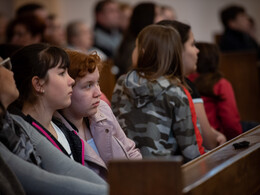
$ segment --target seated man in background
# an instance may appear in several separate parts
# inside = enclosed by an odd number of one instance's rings
[[[70,22],[67,27],[67,39],[68,47],[71,49],[79,51],[87,54],[92,52],[95,51],[96,51],[99,56],[102,60],[103,61],[107,60],[107,57],[105,53],[104,53],[99,49],[95,47],[93,47],[94,40],[93,39],[93,33],[89,26],[83,21],[79,20],[75,20],[75,21]]]
[[[260,58],[260,48],[256,40],[251,36],[250,35],[250,22],[249,17],[245,10],[242,6],[232,5],[230,5],[221,11],[221,20],[223,24],[225,29],[224,33],[221,38],[219,44],[221,51],[246,51],[250,50],[255,51],[258,53],[258,58]]]
[[[120,23],[119,12],[119,7],[118,3],[112,0],[102,0],[97,3],[95,9],[95,15],[96,23],[94,29],[95,38],[94,43],[95,41],[95,46],[104,52],[109,58],[113,58],[119,45],[121,41],[122,36],[120,31],[119,28]]]

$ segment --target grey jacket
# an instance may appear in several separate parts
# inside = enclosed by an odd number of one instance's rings
[[[69,158],[52,145],[49,141],[35,130],[32,126],[19,116],[15,115],[11,115],[13,120],[20,125],[22,133],[25,133],[31,141],[37,153],[41,158],[41,167],[35,165],[26,161],[14,154],[2,143],[0,143],[0,154],[1,156],[15,174],[21,183],[27,195],[28,194],[107,194],[107,183],[91,170],[75,162]]]
[[[144,158],[147,157],[153,157],[157,158],[162,157],[168,157],[174,155],[182,155],[185,161],[192,160],[200,155],[195,134],[188,98],[182,88],[174,83],[174,82],[162,77],[152,82],[140,77],[139,76],[136,71],[132,71],[125,75],[121,76],[117,81],[112,98],[112,109],[122,128],[126,133],[129,138],[134,140],[137,146],[140,150]]]

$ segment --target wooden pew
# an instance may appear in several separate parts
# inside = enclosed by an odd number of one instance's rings
[[[229,53],[221,53],[220,60],[220,71],[223,73],[224,77],[230,81],[232,85],[234,90],[238,108],[240,113],[241,119],[247,121],[256,121],[260,122],[260,88],[259,69],[257,63],[257,57],[256,53],[248,52],[231,52]]]
[[[103,67],[100,74],[100,83],[99,81],[101,91],[105,94],[109,101],[111,101],[112,96],[114,87],[116,82],[116,78],[114,74],[113,74],[111,70],[113,66],[113,62],[112,60],[108,60],[103,63]]]
[[[108,176],[108,182],[110,185],[110,195],[160,195],[169,194],[178,195],[182,194],[182,180],[181,169],[182,157],[177,157],[167,160],[141,160],[131,161],[127,160],[117,161],[111,161],[108,167],[109,171]]]
[[[200,157],[181,166],[181,159],[176,158],[173,160],[160,160],[118,161],[111,161],[108,167],[109,171],[108,178],[108,182],[110,186],[110,195],[118,194],[137,195],[163,194],[204,195],[219,194],[223,195],[244,194],[260,194],[260,125],[255,128],[250,130],[231,140],[207,153]],[[236,150],[232,144],[247,141],[251,142],[248,147]]]
[[[183,182],[183,194],[187,195],[190,194],[228,194],[260,194],[260,126],[255,128],[233,139],[221,146],[190,162],[182,166]],[[250,146],[247,148],[235,150],[233,144],[238,142],[245,141],[245,140],[250,142]]]

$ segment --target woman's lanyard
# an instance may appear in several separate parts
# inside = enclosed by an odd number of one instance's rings
[[[67,152],[59,142],[52,134],[36,121],[30,116],[28,114],[26,117],[26,121],[27,121],[39,132],[45,137],[59,150],[65,154],[69,157],[69,154]]]

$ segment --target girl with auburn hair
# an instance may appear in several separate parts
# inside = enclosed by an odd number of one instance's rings
[[[132,58],[134,69],[118,79],[112,98],[112,108],[121,126],[129,138],[134,140],[144,157],[152,157],[156,158],[165,157],[176,155],[182,155],[185,162],[194,159],[204,153],[204,149],[201,145],[202,141],[199,131],[196,125],[196,115],[194,119],[192,110],[193,105],[188,91],[187,91],[182,68],[182,46],[178,32],[172,28],[156,25],[149,25],[142,30],[137,36],[135,48],[132,54]]]
[[[99,72],[101,69],[102,63],[100,57],[95,53],[89,55],[75,51],[66,50],[70,60],[70,66],[68,70],[69,74],[75,81],[71,98],[71,105],[68,107],[61,110],[55,114],[69,130],[73,131],[75,130],[79,137],[85,141],[84,143],[85,151],[84,155],[87,166],[96,171],[101,177],[106,178],[108,162],[113,159],[141,159],[142,157],[138,149],[135,148],[135,143],[126,137],[123,131],[117,121],[109,105],[100,99],[101,93],[99,83]]]
[[[226,140],[225,136],[221,133],[211,127],[206,114],[204,106],[203,101],[197,89],[193,83],[187,78],[189,74],[193,73],[196,69],[196,65],[198,57],[199,49],[195,46],[195,42],[192,30],[191,31],[191,26],[188,25],[175,20],[176,21],[168,20],[164,20],[157,23],[159,25],[167,26],[172,27],[178,31],[180,35],[183,51],[182,49],[183,65],[183,73],[185,77],[185,80],[189,87],[193,102],[194,102],[195,111],[198,118],[198,122],[197,125],[201,127],[203,139],[203,144],[205,148],[209,150],[214,148],[221,144],[223,144]]]
[[[6,110],[9,105],[18,98],[19,94],[13,77],[12,66],[9,59],[2,61],[2,63],[0,58],[0,144],[0,156],[1,170],[6,165],[4,171],[1,171],[1,176],[4,176],[5,181],[9,180],[10,183],[5,183],[4,188],[1,181],[1,192],[9,194],[83,194],[87,192],[93,194],[107,194],[107,184],[91,170],[71,160],[57,149],[20,116],[11,114]],[[51,81],[51,75],[49,75],[50,83]],[[10,188],[12,188],[12,193],[11,193]]]

